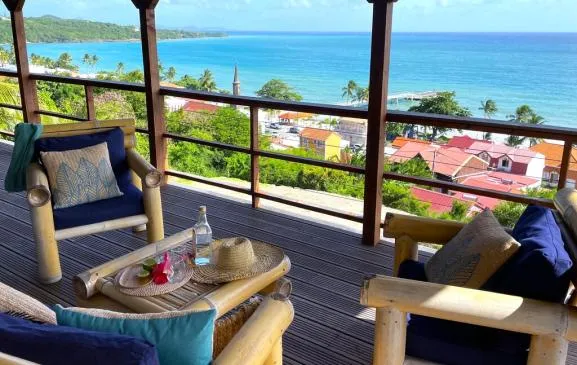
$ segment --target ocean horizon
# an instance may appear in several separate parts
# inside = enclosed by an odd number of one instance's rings
[[[389,93],[436,91],[456,91],[458,101],[476,116],[483,116],[479,109],[482,100],[490,98],[496,101],[500,109],[495,118],[504,119],[522,104],[528,104],[551,125],[577,127],[577,33],[440,33],[394,32],[392,36]],[[187,74],[198,77],[205,68],[212,71],[219,88],[231,90],[234,66],[239,67],[242,94],[252,95],[267,81],[274,78],[282,79],[303,95],[304,102],[343,103],[341,88],[351,79],[365,87],[368,83],[370,56],[370,32],[287,32],[227,31],[228,37],[158,41],[159,57],[164,67],[176,67],[178,77]],[[119,62],[124,63],[126,70],[142,69],[140,42],[120,42],[56,43],[29,44],[29,52],[54,58],[63,52],[69,52],[84,74],[96,71],[80,63],[84,53],[96,54],[100,60],[95,69],[113,71]],[[409,103],[390,104],[391,109],[407,109]]]

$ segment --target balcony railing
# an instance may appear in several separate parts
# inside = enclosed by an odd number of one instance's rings
[[[380,188],[381,179],[393,180],[527,204],[553,206],[550,200],[462,185],[456,183],[383,171],[384,121],[433,127],[437,127],[560,140],[564,143],[558,186],[565,187],[573,142],[577,142],[577,130],[543,125],[531,125],[492,120],[434,115],[396,111],[387,111],[386,102],[393,0],[368,1],[374,5],[371,52],[369,110],[346,106],[281,101],[245,96],[236,96],[168,87],[162,87],[159,81],[154,8],[159,1],[145,0],[133,1],[140,14],[140,20],[144,66],[144,84],[79,78],[29,73],[22,10],[23,1],[6,2],[11,17],[18,72],[0,71],[0,76],[13,77],[19,80],[22,106],[0,104],[0,107],[21,110],[26,122],[38,122],[43,115],[76,121],[95,120],[93,89],[97,88],[145,93],[148,118],[148,128],[138,128],[138,132],[148,135],[152,163],[167,175],[199,182],[247,194],[252,197],[252,206],[258,208],[260,199],[266,199],[362,223],[367,228],[363,230],[365,243],[372,244],[378,242],[382,200]],[[259,109],[284,110],[333,116],[368,119],[367,149],[366,162],[364,167],[279,153],[259,148]],[[365,175],[365,204],[363,217],[290,200],[262,192],[259,188],[259,158],[269,158]],[[250,143],[248,147],[237,146],[168,132],[163,119],[163,98],[169,96],[249,107],[250,113]],[[193,143],[208,147],[243,153],[250,156],[250,188],[244,188],[169,169],[166,165],[167,140]],[[84,86],[86,111],[85,118],[39,109],[36,92],[36,81],[60,83]],[[8,131],[0,131],[3,136],[11,136]]]

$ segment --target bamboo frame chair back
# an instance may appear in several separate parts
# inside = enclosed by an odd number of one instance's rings
[[[124,141],[125,149],[130,149],[135,147],[136,143],[135,135],[136,131],[135,123],[135,119],[119,119],[117,120],[91,121],[76,123],[71,123],[48,125],[44,125],[43,132],[40,138],[60,137],[91,134],[107,131],[117,127],[121,128],[124,133]]]
[[[567,251],[574,264],[573,276],[571,280],[573,286],[571,295],[567,303],[570,306],[577,306],[577,290],[573,289],[577,287],[577,190],[570,188],[564,188],[557,193],[554,200],[554,204],[556,208],[555,215],[556,220],[560,228]]]

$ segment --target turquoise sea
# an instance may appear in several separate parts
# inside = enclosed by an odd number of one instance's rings
[[[475,115],[481,116],[482,112],[478,110],[481,100],[492,97],[497,103],[501,112],[496,116],[503,118],[521,104],[529,104],[551,124],[577,127],[577,33],[393,33],[389,93],[454,90],[460,102],[471,109]],[[368,82],[370,38],[369,33],[231,33],[229,37],[167,41],[159,42],[159,56],[165,67],[174,66],[180,75],[187,74],[198,76],[206,68],[211,69],[220,88],[231,88],[234,65],[238,63],[242,94],[251,95],[269,79],[278,78],[287,82],[304,96],[305,101],[332,103],[343,103],[341,88],[351,79],[365,86]],[[103,42],[97,43],[47,44],[30,44],[28,52],[54,57],[65,51],[70,53],[78,64],[85,53],[96,54],[100,57],[97,69],[114,70],[119,62],[123,62],[127,70],[142,67],[140,43],[135,42]],[[93,72],[88,67],[82,67],[82,72]]]

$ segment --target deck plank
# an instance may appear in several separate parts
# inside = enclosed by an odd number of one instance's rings
[[[285,364],[366,364],[371,362],[374,311],[359,305],[360,282],[366,273],[391,274],[394,249],[388,242],[374,247],[361,246],[359,234],[273,211],[252,209],[248,204],[202,193],[174,185],[170,185],[162,189],[166,234],[172,234],[191,226],[196,218],[196,210],[199,205],[207,205],[210,223],[217,238],[238,235],[272,243],[282,248],[290,256],[293,266],[288,276],[294,283],[292,298],[296,313],[295,320],[283,339]],[[136,234],[126,229],[66,240],[59,243],[64,280],[54,285],[43,285],[37,282],[35,248],[32,239],[28,207],[23,193],[8,193],[1,189],[0,194],[0,255],[7,264],[0,264],[0,280],[48,304],[74,305],[71,280],[77,273],[143,246],[146,242],[144,233]],[[10,160],[11,147],[0,143],[0,184]],[[577,364],[577,344],[571,343],[567,364]]]

